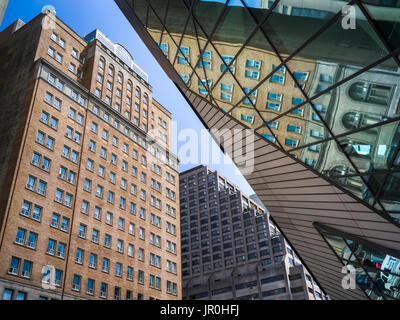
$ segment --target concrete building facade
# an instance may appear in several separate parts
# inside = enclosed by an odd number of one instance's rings
[[[213,300],[256,300],[268,299],[321,300],[326,298],[323,293],[270,218],[269,213],[223,176],[205,166],[198,166],[180,174],[182,269],[184,299]]]
[[[114,44],[97,30],[83,39],[50,11],[40,14],[27,24],[18,21],[0,33],[0,59],[3,63],[0,81],[1,113],[1,158],[0,180],[1,184],[0,283],[0,299],[48,299],[180,299],[181,286],[177,159],[169,150],[170,112],[152,98],[152,88],[145,73],[135,65],[131,56],[122,46]],[[158,129],[163,135],[151,134]]]

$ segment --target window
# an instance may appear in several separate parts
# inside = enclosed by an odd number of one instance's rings
[[[92,279],[88,279],[87,286],[86,294],[87,293],[89,295],[93,295],[94,293],[94,284],[96,282]]]
[[[284,84],[285,80],[285,77],[281,75],[273,74],[271,78],[270,82],[275,83],[277,83]]]
[[[122,277],[122,264],[117,262],[116,265],[116,270],[115,275],[118,277]]]
[[[289,132],[301,133],[301,129],[303,129],[299,126],[293,125],[288,125],[287,130]]]
[[[104,246],[107,248],[110,248],[111,246],[111,236],[109,234],[105,234]]]
[[[245,121],[251,124],[253,124],[254,120],[254,116],[247,115],[243,115],[243,113],[241,116],[241,120]]]
[[[103,258],[102,271],[106,273],[110,272],[109,271],[109,266],[110,262],[109,259],[105,258]]]
[[[75,262],[79,264],[83,264],[83,257],[84,253],[83,250],[78,248],[76,252],[76,255]]]
[[[70,63],[69,67],[69,71],[73,73],[76,73],[76,66],[72,63]]]
[[[282,94],[272,93],[274,92],[269,92],[268,95],[268,99],[271,100],[275,100],[281,102],[282,100]]]
[[[294,105],[298,105],[304,102],[304,100],[300,98],[296,97],[293,97],[292,100],[292,104]]]
[[[322,139],[324,138],[324,134],[323,133],[316,130],[312,130],[311,128],[310,135],[313,137],[317,138]]]
[[[81,276],[75,274],[73,277],[73,279],[72,290],[76,291],[80,291],[81,281]]]
[[[101,283],[100,292],[100,297],[103,298],[107,298],[108,284],[104,283]]]
[[[260,74],[258,71],[250,70],[246,70],[245,73],[245,77],[257,80],[259,80]]]
[[[297,146],[299,142],[299,140],[287,138],[285,140],[285,145],[288,146],[293,147],[297,147]]]
[[[5,288],[3,294],[2,300],[12,300],[14,291],[11,289]]]
[[[78,59],[79,54],[77,50],[74,48],[72,50],[71,56],[72,54],[72,58],[73,57],[77,59]]]
[[[97,243],[99,242],[99,231],[95,229],[93,229],[92,234],[92,242]]]

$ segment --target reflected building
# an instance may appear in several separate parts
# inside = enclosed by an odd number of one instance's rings
[[[382,259],[373,254],[376,279],[355,253],[357,244],[362,244],[364,252],[379,247],[380,257],[389,256],[396,261],[399,257],[400,229],[399,154],[400,124],[399,95],[400,76],[399,65],[400,32],[399,25],[400,1],[361,0],[349,8],[343,9],[347,2],[335,0],[207,1],[115,0],[157,60],[185,97],[205,126],[211,129],[253,129],[255,133],[255,170],[245,176],[284,234],[325,291],[334,299],[399,299],[398,283],[384,274]],[[368,290],[359,284],[355,290],[346,290],[341,286],[343,260],[332,248],[332,243],[321,230],[321,226],[329,228],[334,234],[341,233],[343,247],[348,246],[371,284]],[[355,17],[355,28],[348,24],[348,17]],[[378,285],[383,280],[386,289]]]

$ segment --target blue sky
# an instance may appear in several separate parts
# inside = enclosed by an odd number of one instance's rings
[[[44,5],[51,5],[55,7],[58,17],[79,34],[83,36],[97,28],[115,43],[120,43],[131,53],[135,61],[149,76],[149,82],[153,87],[153,97],[172,112],[173,118],[178,124],[178,132],[183,129],[191,128],[199,132],[204,128],[190,107],[172,82],[166,75],[126,19],[113,0],[10,0],[1,26],[0,31],[18,18],[27,22],[40,13]],[[217,165],[210,165],[211,169],[217,170],[238,186],[246,193],[250,195],[253,191],[244,178],[236,173],[234,164],[223,164]],[[180,166],[180,171],[186,170],[201,163],[200,162]],[[178,148],[187,142],[183,141],[178,144]],[[198,150],[200,156],[203,150]]]

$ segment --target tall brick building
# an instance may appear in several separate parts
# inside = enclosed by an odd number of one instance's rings
[[[179,200],[177,159],[169,150],[171,113],[152,98],[152,89],[145,73],[134,62],[129,52],[119,45],[113,43],[97,30],[82,38],[52,13],[46,11],[26,24],[19,20],[0,33],[0,194],[0,299],[181,299],[181,293]]]

